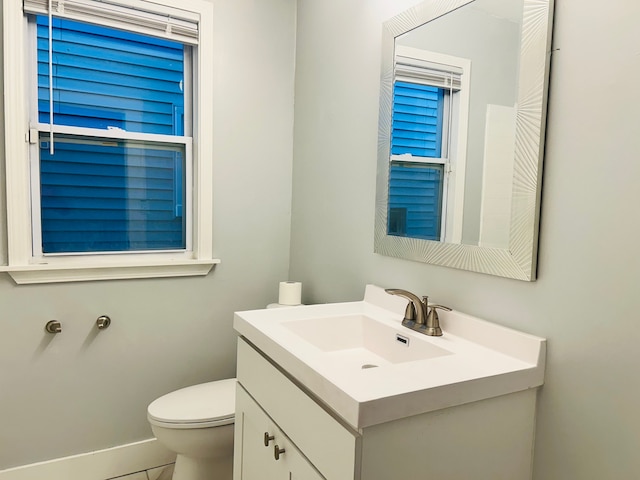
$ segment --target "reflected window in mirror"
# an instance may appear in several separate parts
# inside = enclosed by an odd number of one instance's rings
[[[457,198],[455,185],[463,185],[464,177],[456,178],[464,169],[466,153],[459,140],[467,137],[470,60],[398,45],[395,53],[389,174],[388,211],[388,234],[429,240],[442,241],[454,238],[456,218],[462,219],[462,201]]]

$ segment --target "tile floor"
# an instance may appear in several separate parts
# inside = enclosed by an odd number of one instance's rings
[[[111,478],[106,480],[170,480],[173,473],[174,464],[169,464],[144,471],[132,473],[127,475],[116,477]]]

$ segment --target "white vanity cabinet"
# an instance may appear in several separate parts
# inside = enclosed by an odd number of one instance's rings
[[[530,389],[356,429],[293,380],[294,376],[280,368],[277,364],[241,337],[238,342],[238,390],[235,429],[234,480],[277,480],[282,479],[305,480],[389,480],[399,478],[427,480],[494,480],[501,478],[512,480],[527,480],[531,478],[531,468],[535,411],[536,389]],[[274,458],[274,449],[276,444],[285,450],[278,461]],[[275,437],[264,445],[264,434]]]
[[[236,418],[237,434],[242,440],[241,454],[236,460],[241,463],[234,468],[238,473],[235,478],[241,478],[245,480],[262,480],[266,479],[283,480],[319,480],[323,478],[306,459],[295,446],[247,393],[239,384],[237,390]]]
[[[242,339],[238,340],[238,390],[236,402],[234,480],[265,480],[288,479],[291,471],[291,479],[312,480],[324,478],[346,480],[354,478],[354,470],[356,466],[356,450],[359,443],[359,435],[344,426],[299,388],[259,352]],[[275,460],[275,445],[285,449],[279,460]],[[275,437],[264,446],[264,434]]]

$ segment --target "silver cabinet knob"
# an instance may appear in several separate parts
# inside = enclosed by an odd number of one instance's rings
[[[46,332],[56,334],[61,332],[62,331],[61,324],[59,321],[55,320],[51,320],[46,323],[45,328]]]
[[[285,453],[285,449],[284,448],[280,448],[277,444],[274,447],[274,456],[275,460],[279,460],[281,455]]]
[[[109,327],[111,323],[111,321],[110,317],[109,317],[105,315],[98,317],[96,321],[97,328],[101,330],[105,329]]]
[[[274,440],[275,437],[273,435],[269,435],[269,433],[268,432],[264,432],[264,446],[267,447],[268,447],[271,440]]]

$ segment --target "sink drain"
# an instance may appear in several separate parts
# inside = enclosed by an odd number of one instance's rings
[[[372,364],[365,364],[360,367],[363,369],[375,368],[379,366],[378,365]]]

